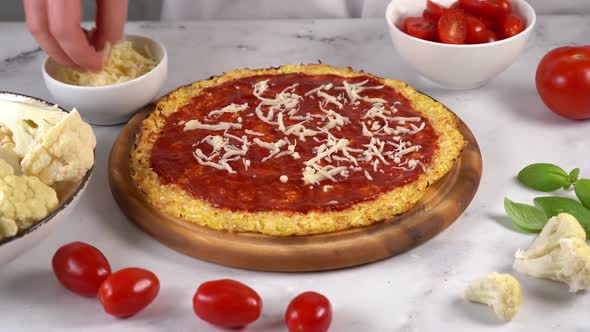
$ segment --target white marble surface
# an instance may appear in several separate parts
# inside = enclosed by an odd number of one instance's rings
[[[590,176],[590,161],[587,157],[590,122],[572,122],[556,117],[545,108],[534,90],[534,73],[537,63],[546,51],[559,45],[584,43],[590,33],[589,16],[541,16],[534,41],[515,64],[487,86],[473,91],[459,92],[446,91],[428,85],[400,61],[388,39],[385,22],[381,19],[365,20],[214,22],[170,24],[150,23],[129,24],[127,31],[157,37],[168,47],[170,59],[170,73],[165,90],[235,68],[321,61],[338,66],[350,66],[382,76],[405,80],[449,106],[470,126],[480,143],[484,161],[484,172],[479,192],[465,214],[447,230],[432,240],[408,253],[367,266],[325,273],[293,274],[262,273],[238,270],[202,262],[174,252],[144,234],[125,219],[111,196],[107,181],[107,155],[120,127],[95,128],[98,138],[96,172],[89,189],[71,220],[48,239],[16,261],[0,268],[0,331],[219,331],[196,319],[190,303],[195,289],[203,281],[220,278],[236,278],[259,290],[264,300],[263,317],[247,331],[284,331],[282,320],[283,311],[290,299],[301,291],[316,290],[331,298],[335,312],[332,331],[344,332],[371,331],[548,331],[587,331],[590,327],[587,315],[590,299],[587,294],[570,295],[561,284],[518,277],[524,287],[524,306],[514,322],[507,324],[500,323],[488,308],[464,302],[461,297],[466,281],[492,271],[509,271],[514,251],[528,244],[532,237],[512,231],[503,213],[502,198],[507,195],[518,201],[530,201],[535,194],[520,187],[512,177],[523,166],[532,162],[556,162],[568,169],[578,165],[586,176]],[[161,279],[161,294],[149,308],[131,319],[117,320],[105,315],[96,300],[80,298],[67,292],[56,283],[50,268],[51,255],[61,244],[80,239],[95,244],[109,257],[114,269],[138,265],[153,270]],[[0,24],[0,90],[8,90],[50,99],[42,81],[40,67],[43,56],[22,24]]]

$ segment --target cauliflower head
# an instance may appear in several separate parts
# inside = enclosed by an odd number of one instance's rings
[[[575,292],[590,288],[590,248],[585,241],[577,238],[562,238],[557,241],[558,246],[541,256],[528,258],[526,255],[519,255],[518,251],[513,266],[516,271],[532,277],[548,279],[565,283],[569,286],[570,292]]]
[[[15,235],[18,229],[26,229],[45,217],[55,209],[58,205],[58,199],[55,190],[42,182],[38,178],[24,175],[15,175],[12,167],[6,162],[0,159],[0,238]]]
[[[469,284],[465,291],[465,298],[470,301],[490,305],[493,309],[498,317],[506,321],[512,320],[518,312],[522,302],[522,292],[519,282],[512,276],[508,274],[500,274],[495,272],[478,279]]]
[[[32,145],[22,159],[21,164],[24,174],[37,177],[46,184],[51,185],[60,181],[74,182],[80,180],[94,164],[94,149],[96,145],[96,139],[90,125],[82,120],[78,112],[74,109],[55,125],[36,138],[36,142]]]
[[[530,247],[525,251],[520,250],[516,253],[516,257],[520,259],[537,258],[545,255],[560,246],[559,241],[561,239],[579,239],[585,242],[586,238],[586,232],[575,217],[566,213],[560,213],[560,214],[550,219],[541,232],[535,239]]]
[[[13,138],[13,134],[11,130],[7,127],[0,123],[0,158],[8,163],[14,170],[16,174],[21,174],[21,168],[18,156],[15,151],[15,144]]]
[[[16,154],[21,159],[20,164],[25,175],[36,176],[46,184],[51,185],[57,182],[74,182],[80,180],[92,166],[94,162],[94,149],[96,145],[96,139],[90,125],[83,121],[75,108],[71,113],[62,112],[59,108],[29,103],[0,100],[0,122],[10,129],[13,133]]]

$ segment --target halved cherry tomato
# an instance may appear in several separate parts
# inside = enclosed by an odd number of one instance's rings
[[[449,8],[462,9],[462,7],[460,5],[459,1],[455,1]]]
[[[465,14],[462,10],[458,9],[449,9],[443,13],[438,23],[438,33],[440,41],[444,43],[453,44],[464,44],[467,36],[467,27]]]
[[[459,0],[461,7],[468,12],[476,15],[484,17],[493,19],[501,17],[510,14],[512,9],[509,0]]]
[[[290,332],[323,332],[328,331],[332,318],[332,311],[330,301],[324,296],[315,292],[304,292],[293,299],[288,306],[285,315],[285,322]]]
[[[118,318],[126,318],[132,316],[145,308],[157,297],[160,287],[159,280],[154,273],[144,269],[138,268],[127,268],[111,274],[101,285],[98,293],[99,299],[105,311],[106,312]]]
[[[486,40],[486,35],[485,31],[487,30],[485,24],[478,19],[474,16],[467,14],[466,19],[467,33],[465,41],[470,44],[476,44],[488,42]]]
[[[262,301],[259,295],[251,288],[244,284],[234,280],[226,279],[205,282],[199,286],[193,298],[193,308],[196,315],[209,323],[220,327],[234,329],[242,328],[254,322],[259,318],[262,308]]]
[[[498,40],[498,38],[495,32],[489,29],[484,31],[484,39],[483,43],[489,43],[494,42]]]
[[[512,37],[516,35],[525,30],[525,25],[522,19],[515,15],[511,14],[503,17],[497,21],[496,31],[499,37],[503,39]]]
[[[442,15],[442,14],[446,9],[445,7],[431,0],[427,0],[427,6],[423,13],[424,18],[429,18],[433,20],[438,21]]]
[[[96,296],[101,283],[110,275],[111,269],[107,259],[98,249],[88,244],[81,242],[72,242],[61,247],[56,251],[52,259],[52,268],[57,278],[64,287],[73,292],[85,296]]]
[[[408,34],[412,36],[417,38],[431,41],[436,40],[437,34],[437,26],[436,21],[429,18],[419,17],[409,17],[403,20],[404,27],[404,31]]]
[[[566,118],[579,120],[586,119],[590,119],[590,74],[590,46],[579,46],[575,47],[561,47],[553,50],[546,54],[539,64],[536,73],[536,86],[539,94],[546,105],[554,112]]]
[[[495,27],[495,23],[494,20],[472,14],[469,15],[471,15],[479,20],[485,25],[487,29],[492,29]]]

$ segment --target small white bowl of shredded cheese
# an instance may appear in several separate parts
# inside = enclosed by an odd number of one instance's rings
[[[105,55],[105,64],[100,72],[80,72],[59,65],[49,58],[44,61],[42,68],[45,84],[57,103],[69,108],[75,107],[86,121],[96,125],[112,125],[124,123],[137,111],[157,97],[166,79],[168,62],[166,50],[162,44],[152,39],[143,36],[133,35],[126,35],[121,41],[109,48]]]

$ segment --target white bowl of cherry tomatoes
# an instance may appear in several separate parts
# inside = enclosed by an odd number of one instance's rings
[[[392,0],[386,11],[386,18],[393,43],[402,59],[409,64],[422,76],[444,87],[452,89],[470,89],[482,86],[509,67],[523,50],[535,26],[536,16],[533,8],[523,0]]]

